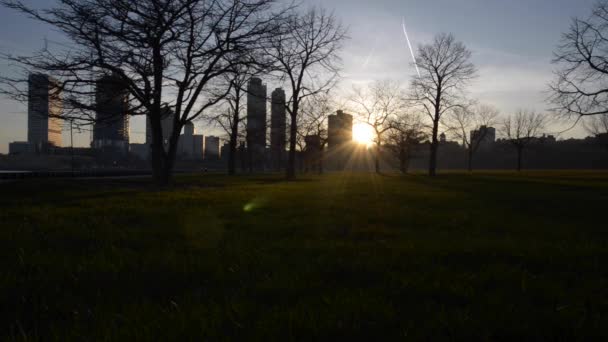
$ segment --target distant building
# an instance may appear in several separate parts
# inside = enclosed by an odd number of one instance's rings
[[[220,158],[223,160],[227,161],[229,157],[230,153],[230,145],[229,141],[225,141],[221,147],[220,152]]]
[[[444,144],[447,142],[447,137],[445,133],[441,133],[439,137],[439,143]]]
[[[112,153],[127,155],[129,148],[129,138],[128,93],[122,80],[115,75],[101,77],[96,84],[96,120],[94,126],[92,147],[96,149],[103,150]]]
[[[263,170],[265,162],[266,135],[267,101],[267,87],[263,84],[261,79],[257,78],[252,78],[248,85],[247,108],[247,147],[249,155],[249,164],[251,170]]]
[[[349,156],[352,152],[352,145],[353,135],[352,131],[353,127],[353,116],[340,110],[334,115],[330,115],[328,118],[328,155],[332,156],[329,162],[329,166],[335,169],[342,170],[345,168],[350,156]]]
[[[62,114],[62,106],[61,93],[56,80],[47,75],[35,73],[29,75],[28,82],[28,142],[38,151],[47,145],[61,147],[62,143],[62,138],[61,119],[57,117]]]
[[[35,152],[34,147],[36,147],[32,144],[28,142],[12,142],[10,143],[9,144],[9,154],[12,155],[20,155],[31,154]]]
[[[333,149],[342,147],[345,144],[352,143],[353,116],[349,114],[344,113],[343,111],[339,110],[336,115],[330,115],[328,118],[328,148]]]
[[[203,160],[204,156],[204,136],[202,135],[195,135],[197,134],[193,135],[193,159],[198,160]]]
[[[220,140],[222,140],[218,137],[212,136],[208,136],[203,140],[205,140],[204,153],[204,159],[207,161],[216,161],[220,159]]]
[[[178,154],[181,158],[193,160],[203,160],[203,153],[204,137],[201,135],[195,135],[194,123],[189,122],[184,125],[184,134],[181,135],[178,145]]]
[[[470,142],[475,145],[477,145],[481,148],[485,148],[489,147],[496,142],[496,129],[492,127],[482,126],[476,130],[472,130],[470,133]]]
[[[304,164],[306,171],[315,170],[320,167],[322,155],[321,154],[321,137],[318,135],[309,135],[304,138],[305,142],[305,149],[303,152]]]
[[[271,102],[271,135],[270,139],[271,153],[271,161],[273,169],[277,171],[284,167],[285,160],[286,142],[286,99],[285,90],[278,88],[272,93]]]

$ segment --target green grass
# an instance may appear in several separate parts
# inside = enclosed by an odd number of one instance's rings
[[[358,174],[335,174],[288,183],[275,176],[229,178],[210,175],[178,178],[172,190],[150,190],[145,180],[64,181],[0,184],[0,340],[279,340],[344,339],[507,340],[520,339],[573,340],[608,339],[608,174],[591,172],[541,172],[518,174],[505,172],[470,175],[451,173],[437,177]]]

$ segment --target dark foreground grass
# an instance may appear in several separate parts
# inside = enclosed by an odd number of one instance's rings
[[[285,183],[278,176],[229,178],[221,176],[184,177],[170,190],[149,190],[145,180],[31,182],[0,185],[0,340],[238,340],[385,339],[592,340],[608,338],[608,175],[600,173],[553,172],[518,175],[510,173],[491,173],[479,175],[449,174],[438,178],[337,174]]]

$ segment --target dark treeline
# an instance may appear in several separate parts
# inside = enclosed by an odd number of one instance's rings
[[[595,137],[590,137],[583,139],[556,140],[552,137],[543,137],[535,139],[525,150],[522,157],[522,170],[581,169],[608,169],[608,134]],[[510,142],[498,139],[494,144],[478,149],[472,164],[474,170],[516,170],[518,159],[517,152]],[[468,170],[468,158],[467,149],[455,142],[448,141],[439,143],[437,159],[438,170]],[[366,149],[362,147],[353,147],[353,153],[348,163],[337,167],[330,157],[325,157],[324,163],[328,171],[333,171],[345,169],[359,171],[375,171],[376,149]],[[427,168],[430,156],[429,142],[425,142],[411,147],[407,172],[423,171]],[[394,146],[386,145],[381,149],[380,158],[382,169],[387,172],[395,172],[401,169],[400,161]],[[302,153],[301,170],[310,172],[314,171],[315,160]]]
[[[608,139],[603,136],[580,139],[572,139],[557,141],[551,137],[539,138],[529,145],[523,154],[522,159],[522,169],[608,169]],[[498,140],[494,144],[480,149],[476,154],[472,164],[474,170],[500,169],[517,169],[517,152],[509,142],[504,140]],[[468,169],[467,150],[455,142],[446,142],[440,144],[438,151],[438,169]],[[421,144],[414,147],[410,160],[410,170],[423,170],[428,166],[429,150],[428,144]],[[385,159],[392,168],[397,168],[398,164],[390,153],[384,152]]]

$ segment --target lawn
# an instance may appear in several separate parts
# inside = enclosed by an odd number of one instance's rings
[[[280,176],[243,176],[232,179],[221,175],[180,176],[170,190],[151,188],[147,180],[76,180],[36,181],[0,184],[0,340],[286,340],[339,339],[512,340],[516,339],[573,340],[608,340],[608,172],[536,172],[520,174],[507,173],[447,174],[431,179],[421,175],[408,176],[347,173],[304,177],[296,182],[283,182]]]

